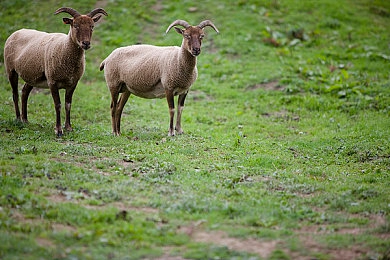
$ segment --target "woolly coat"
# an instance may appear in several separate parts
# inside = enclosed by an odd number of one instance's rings
[[[84,50],[72,41],[72,36],[71,29],[68,35],[60,33],[49,33],[28,29],[22,29],[13,33],[6,41],[4,51],[4,56],[6,71],[8,75],[14,70],[28,84],[40,88],[48,88],[55,83],[58,88],[63,88],[71,86],[74,87],[83,74],[85,67],[85,59]]]
[[[122,47],[115,50],[101,63],[100,70],[104,69],[104,73],[109,89],[122,87],[124,83],[131,94],[144,98],[161,98],[165,97],[165,89],[173,90],[174,95],[187,93],[190,87],[197,77],[196,57],[192,56],[185,48],[175,46],[163,47],[148,45],[132,45],[134,46]]]

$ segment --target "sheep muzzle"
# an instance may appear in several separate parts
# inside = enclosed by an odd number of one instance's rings
[[[201,50],[200,48],[193,48],[191,54],[194,56],[198,56],[200,54]]]
[[[84,50],[88,50],[90,47],[90,42],[88,41],[82,41],[81,46]]]

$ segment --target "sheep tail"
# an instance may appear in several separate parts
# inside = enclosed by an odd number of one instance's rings
[[[105,64],[105,60],[101,62],[103,63],[100,64],[100,70],[101,72],[104,68]]]

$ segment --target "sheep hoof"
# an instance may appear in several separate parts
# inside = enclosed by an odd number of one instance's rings
[[[176,134],[180,135],[184,133],[183,128],[182,130],[181,126],[177,126],[175,127],[176,133]]]
[[[57,137],[59,137],[59,138],[63,136],[63,133],[62,129],[58,130],[56,128],[55,132]]]

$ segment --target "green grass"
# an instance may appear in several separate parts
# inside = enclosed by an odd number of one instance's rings
[[[54,133],[55,114],[51,95],[45,90],[31,94],[29,101],[29,125],[15,121],[11,90],[1,62],[0,91],[0,259],[317,259],[390,259],[390,237],[390,54],[389,43],[390,3],[377,0],[266,1],[244,0],[235,2],[205,1],[198,3],[191,1],[84,1],[62,3],[86,13],[96,6],[102,7],[110,14],[97,25],[93,35],[92,48],[86,52],[86,70],[74,94],[71,119],[74,130],[57,139]],[[115,48],[141,42],[159,45],[179,45],[182,41],[177,33],[164,34],[165,29],[174,19],[183,19],[193,24],[209,18],[219,28],[220,35],[209,28],[198,61],[199,76],[189,94],[182,120],[185,135],[167,137],[169,115],[166,100],[150,100],[130,97],[122,118],[122,137],[111,136],[110,97],[98,64]],[[68,33],[68,28],[60,19],[67,14],[52,15],[59,6],[53,1],[25,1],[0,2],[0,45],[3,50],[5,39],[18,28],[33,28],[46,31]]]

